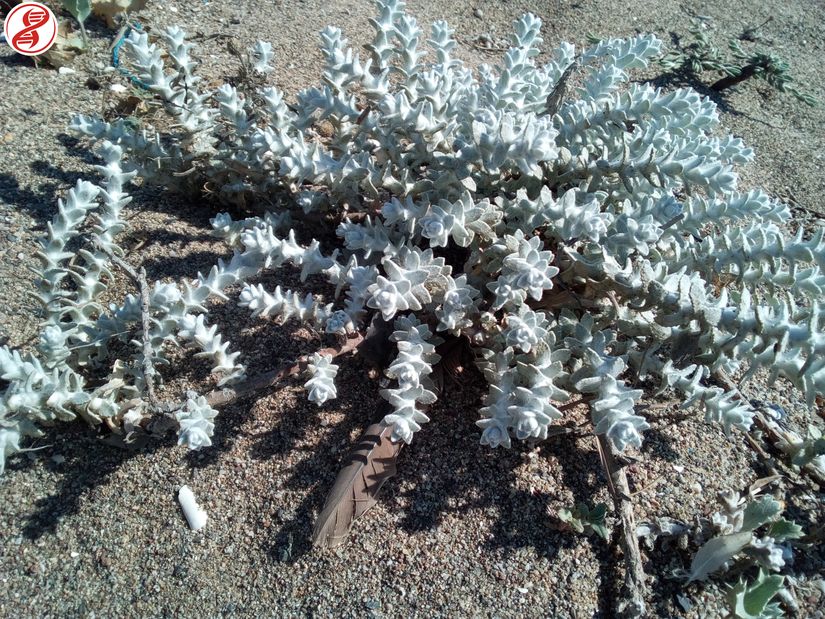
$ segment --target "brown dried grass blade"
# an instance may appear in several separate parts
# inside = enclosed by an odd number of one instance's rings
[[[313,545],[317,547],[332,548],[342,543],[346,538],[355,520],[375,504],[377,495],[386,480],[396,474],[396,460],[402,446],[402,442],[394,443],[391,438],[393,428],[380,423],[368,426],[355,449],[347,459],[327,497],[324,507],[316,521],[313,533]]]

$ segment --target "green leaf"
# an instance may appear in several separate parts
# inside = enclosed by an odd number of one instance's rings
[[[756,619],[764,617],[774,617],[776,609],[769,607],[769,603],[774,596],[784,586],[784,577],[777,575],[768,575],[761,570],[758,578],[752,586],[742,579],[729,593],[729,600],[733,608],[734,615],[742,619]]]
[[[591,508],[584,502],[576,504],[575,509],[563,508],[558,511],[558,518],[580,534],[590,529],[604,539],[608,540],[608,530],[604,523],[605,516],[607,511],[607,504],[600,503]]]
[[[608,529],[604,523],[589,523],[590,528],[599,536],[606,541],[610,540],[609,539]]]
[[[705,579],[711,573],[719,569],[725,563],[744,548],[753,539],[749,530],[733,534],[721,536],[711,539],[702,546],[694,557],[688,578],[688,582]]]
[[[87,19],[91,13],[91,0],[62,0],[62,4],[65,9],[70,12],[75,19],[82,24]]]
[[[782,508],[779,502],[769,496],[766,496],[757,501],[749,503],[744,510],[742,530],[750,532],[771,521],[781,514]]]
[[[768,534],[769,536],[774,538],[778,543],[789,539],[799,539],[803,534],[802,527],[794,522],[784,519],[780,519],[773,523],[770,528]]]
[[[569,508],[563,508],[558,510],[558,519],[567,524],[575,531],[579,533],[584,533],[584,524],[577,516],[577,510],[575,515]]]
[[[590,512],[589,519],[591,523],[599,522],[603,522],[605,518],[607,510],[607,505],[604,503],[597,503],[594,507]]]

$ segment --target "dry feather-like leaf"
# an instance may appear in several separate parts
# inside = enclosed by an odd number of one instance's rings
[[[376,496],[386,480],[396,474],[396,460],[402,446],[403,442],[394,443],[391,439],[393,427],[379,423],[371,425],[366,429],[354,451],[347,459],[327,497],[324,507],[317,519],[313,533],[313,544],[318,547],[331,548],[342,543],[351,529],[353,522],[376,503]]]
[[[41,55],[54,67],[58,68],[72,64],[75,57],[86,50],[87,46],[80,33],[73,31],[72,26],[69,21],[65,20],[59,22],[54,44],[50,49]]]

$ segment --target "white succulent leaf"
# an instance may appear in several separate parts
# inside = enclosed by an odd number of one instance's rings
[[[334,383],[334,379],[338,371],[338,366],[332,363],[333,357],[328,354],[324,355],[316,353],[311,357],[307,367],[307,372],[310,378],[304,383],[304,387],[308,392],[308,399],[316,404],[320,406],[326,402],[337,397],[337,391]]]
[[[189,391],[185,407],[174,415],[179,424],[178,444],[185,445],[194,450],[210,446],[215,427],[214,420],[218,413],[208,403],[205,397]]]

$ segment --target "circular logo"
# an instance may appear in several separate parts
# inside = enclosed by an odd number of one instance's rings
[[[15,51],[23,55],[34,56],[46,52],[54,43],[57,32],[57,21],[55,16],[49,8],[36,2],[27,2],[14,7],[8,14],[4,23],[4,32],[6,40]]]

